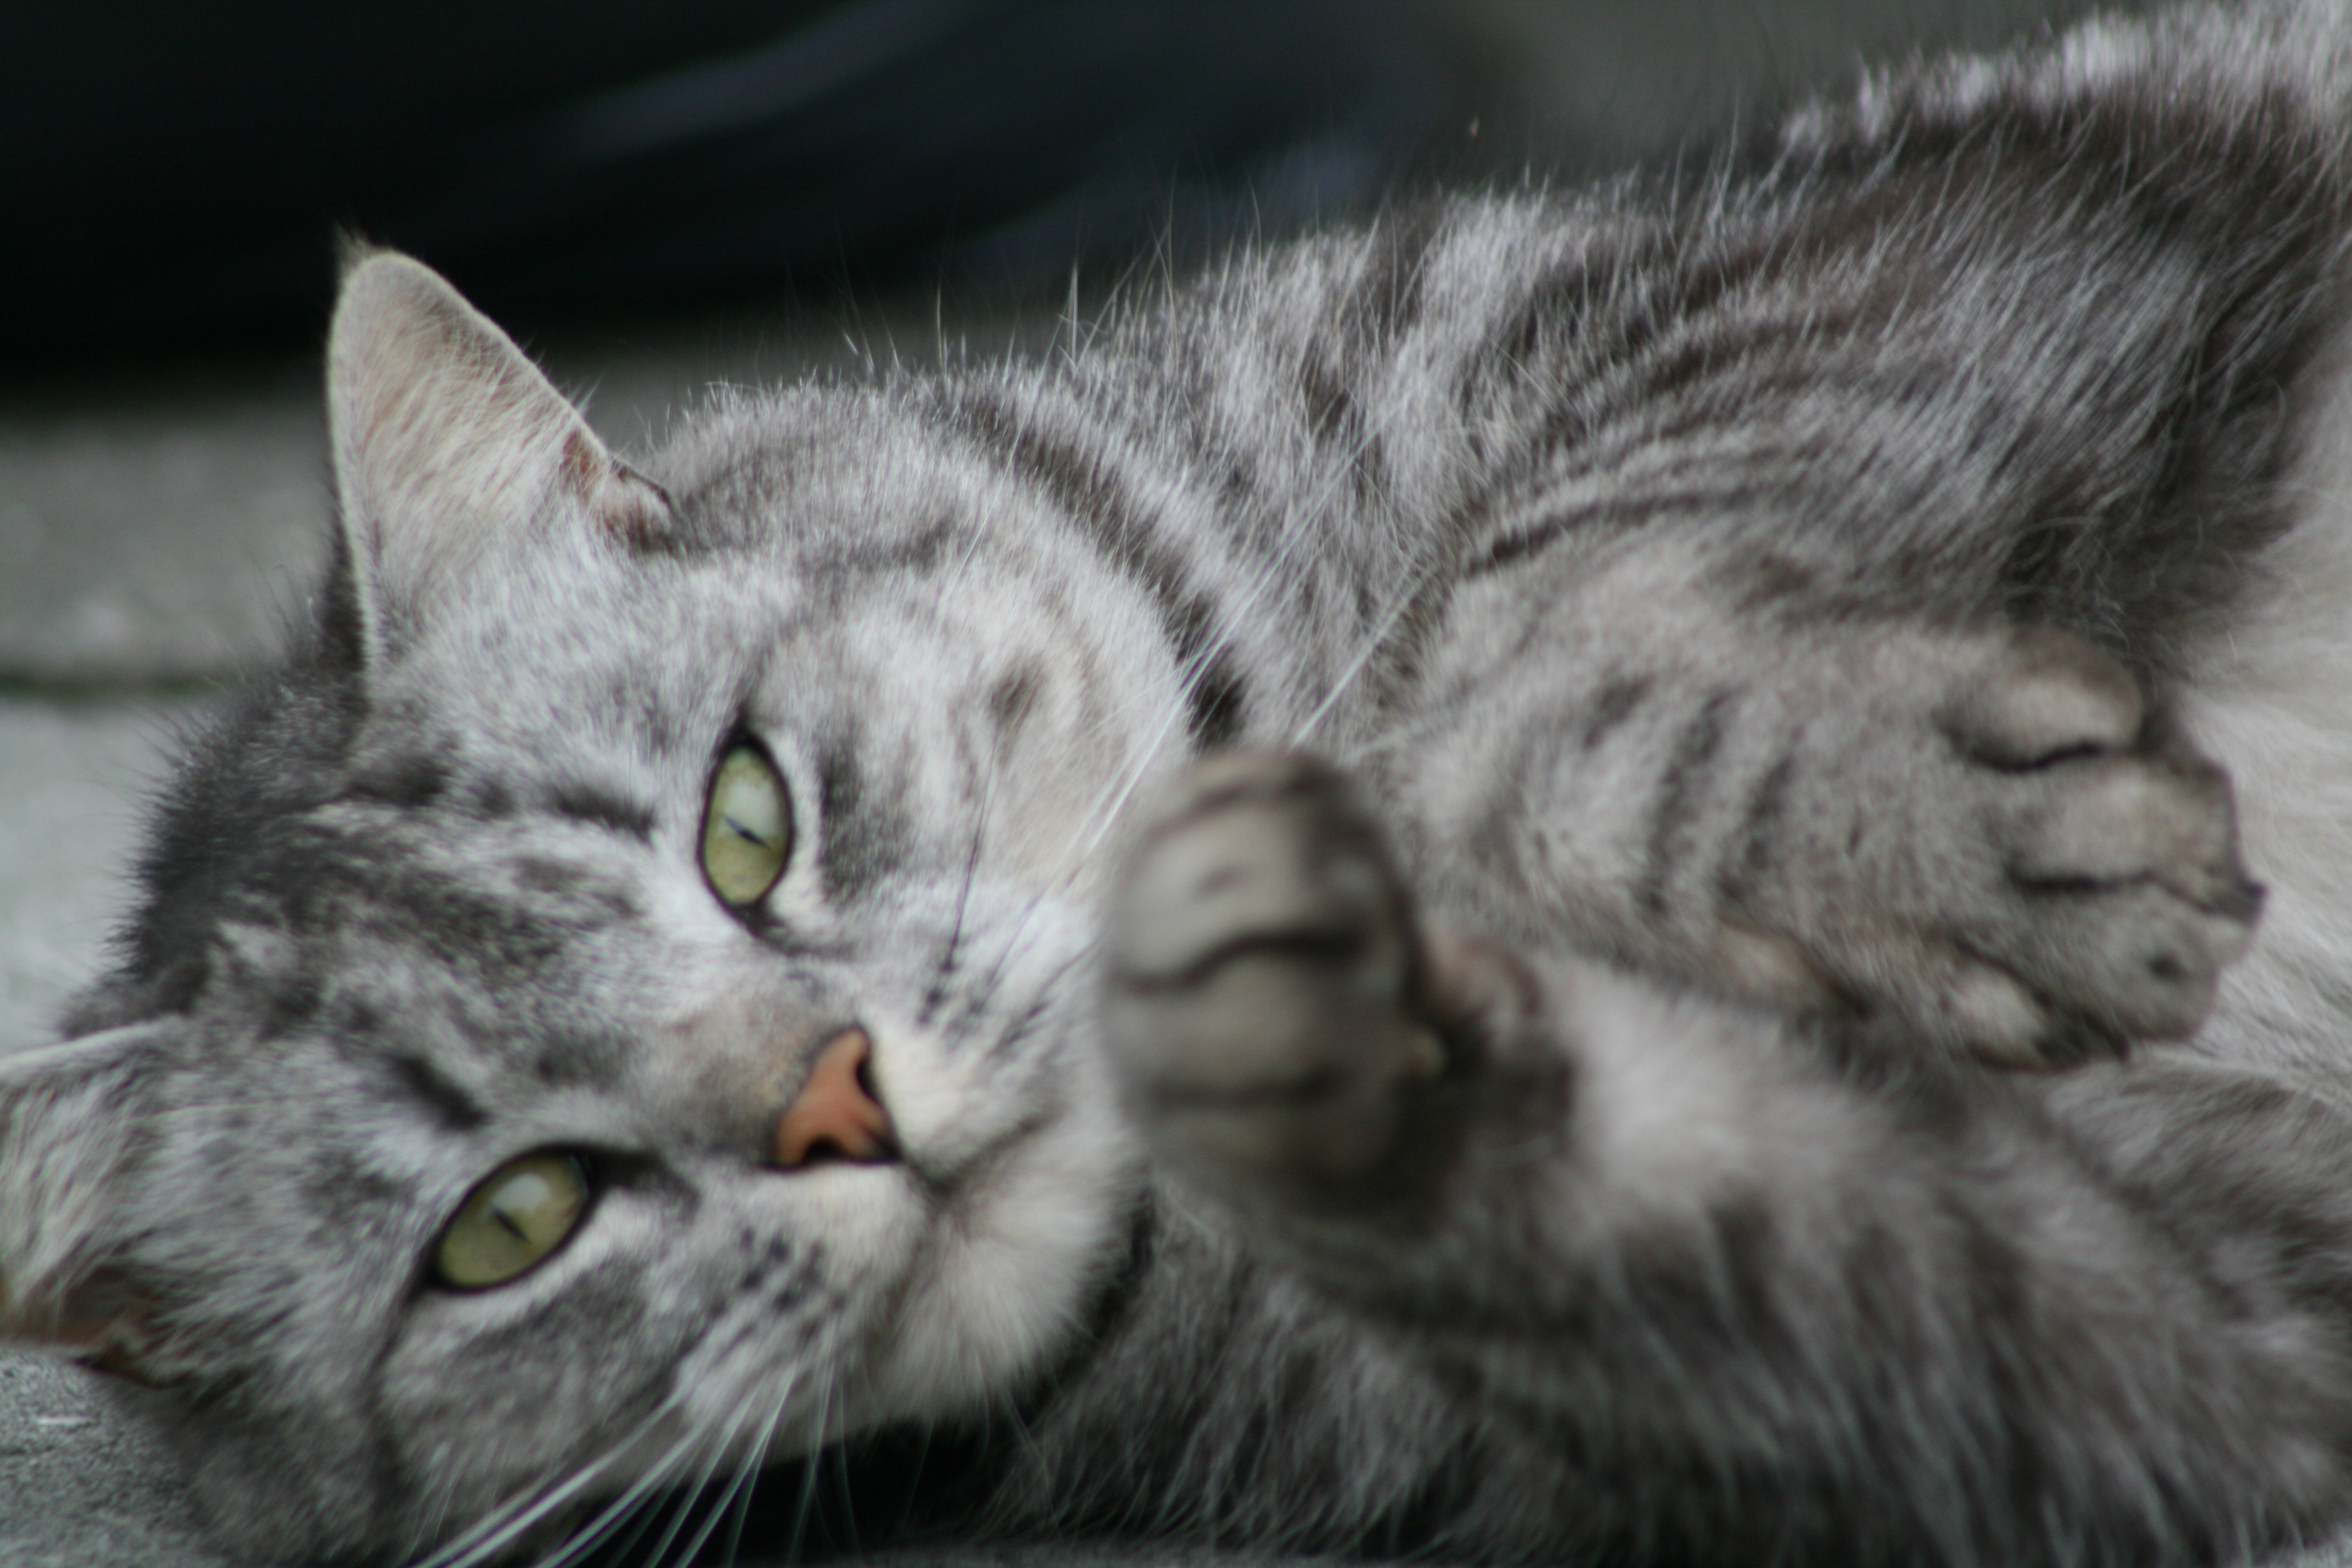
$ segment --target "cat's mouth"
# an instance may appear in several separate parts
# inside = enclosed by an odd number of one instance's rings
[[[779,1118],[770,1136],[768,1164],[779,1170],[796,1170],[822,1163],[880,1163],[898,1161],[900,1151],[892,1120],[874,1089],[870,1069],[872,1044],[864,1029],[853,1026],[821,1046],[803,1087]]]

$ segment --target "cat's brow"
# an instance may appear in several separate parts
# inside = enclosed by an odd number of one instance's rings
[[[644,841],[650,839],[656,821],[652,806],[625,797],[600,785],[573,782],[556,786],[545,801],[549,809],[566,817],[613,830]]]
[[[451,1131],[467,1131],[479,1127],[489,1119],[488,1111],[463,1088],[428,1060],[419,1056],[402,1053],[388,1057],[388,1066],[404,1089],[436,1115],[436,1119]]]

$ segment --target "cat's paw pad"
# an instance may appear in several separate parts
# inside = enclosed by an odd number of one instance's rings
[[[1138,835],[1105,913],[1105,1034],[1128,1107],[1165,1162],[1227,1191],[1262,1185],[1343,1203],[1362,1200],[1418,1163],[1404,1146],[1416,1137],[1415,1097],[1448,1069],[1448,1047],[1418,1007],[1426,965],[1406,892],[1378,832],[1335,770],[1307,756],[1233,752],[1198,765]]]
[[[2000,1062],[2059,1064],[2137,1038],[2176,1038],[2195,1030],[2210,1009],[2221,970],[2246,948],[2262,897],[2239,858],[2231,794],[2223,772],[2151,721],[2130,673],[2085,642],[2039,629],[2006,638],[1942,716],[1967,776],[1956,794],[1969,819],[1942,853],[1969,889],[1941,910],[1941,933],[1954,956],[1938,1005],[1980,1055]]]

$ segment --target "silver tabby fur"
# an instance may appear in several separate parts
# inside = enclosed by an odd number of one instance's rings
[[[92,1359],[176,1442],[222,1541],[258,1558],[468,1561],[562,1551],[664,1491],[846,1441],[845,1465],[889,1465],[889,1432],[974,1433],[929,1520],[966,1532],[1087,1530],[1506,1562],[2114,1563],[2226,1559],[2330,1527],[2352,1492],[2352,7],[2317,0],[2087,28],[2023,53],[1881,78],[1685,185],[1431,202],[1142,294],[1051,363],[726,397],[633,467],[617,462],[499,332],[412,261],[355,261],[329,353],[340,549],[310,641],[191,752],[157,818],[139,916],[58,1044],[0,1064],[0,1323]],[[601,1191],[569,1245],[509,1287],[439,1290],[423,1262],[458,1200],[502,1160],[546,1146],[591,1151]],[[712,897],[696,854],[713,762],[735,734],[761,737],[789,784],[797,845],[777,889],[743,919]],[[773,1170],[762,1152],[818,1042],[858,1024],[905,1158]]]

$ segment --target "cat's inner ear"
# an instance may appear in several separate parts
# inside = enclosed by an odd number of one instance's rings
[[[404,256],[381,251],[361,257],[347,269],[329,339],[329,415],[340,510],[369,658],[382,658],[430,618],[436,599],[495,560],[531,549],[653,545],[670,527],[669,503],[658,488],[611,456],[577,411],[509,339],[431,269]]]
[[[69,1354],[98,1369],[148,1382],[165,1382],[175,1373],[179,1351],[158,1324],[151,1302],[112,1257],[108,1237],[128,1154],[137,1139],[143,1078],[152,1070],[168,1024],[140,1024],[56,1046],[15,1053],[0,1063],[0,1342]]]

